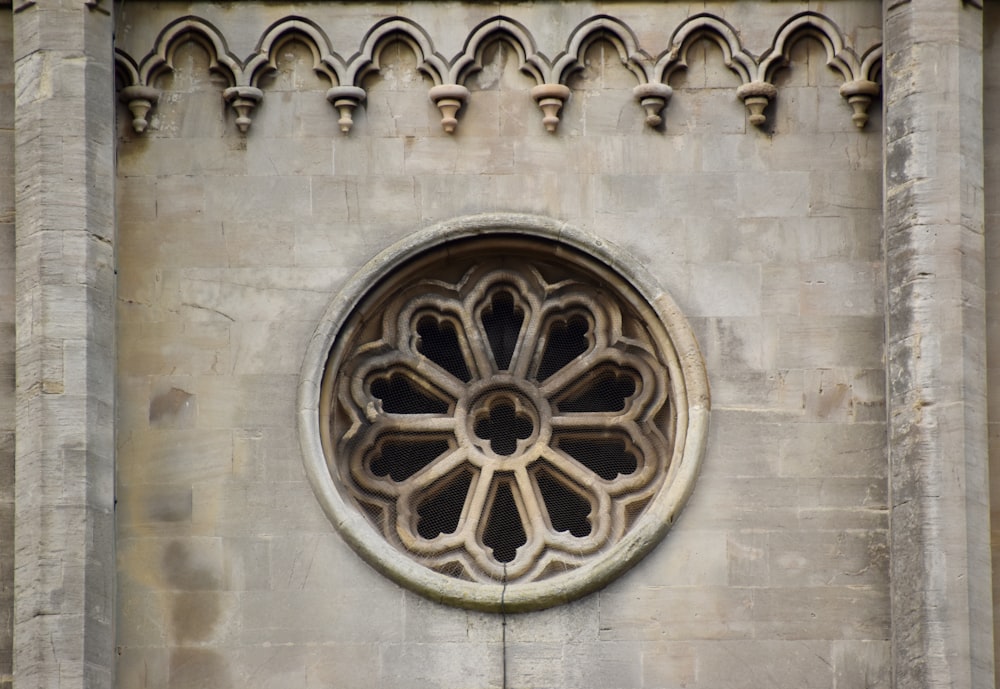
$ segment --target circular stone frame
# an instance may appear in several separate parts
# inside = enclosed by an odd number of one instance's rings
[[[342,537],[373,567],[398,583],[433,600],[460,607],[490,611],[532,611],[571,601],[603,587],[636,563],[664,537],[692,490],[705,449],[710,409],[710,395],[704,362],[689,324],[672,299],[637,262],[605,240],[546,217],[501,213],[470,216],[444,222],[412,234],[380,253],[353,276],[331,302],[307,348],[302,368],[297,405],[299,435],[307,475],[321,506]],[[534,238],[570,248],[599,262],[630,285],[659,319],[673,350],[664,354],[669,363],[671,399],[677,408],[677,428],[667,478],[635,524],[622,539],[581,567],[551,578],[523,583],[475,582],[451,577],[423,566],[385,540],[353,502],[342,492],[330,470],[321,438],[320,401],[325,372],[337,344],[339,333],[369,292],[413,258],[440,249],[450,243],[493,233]]]

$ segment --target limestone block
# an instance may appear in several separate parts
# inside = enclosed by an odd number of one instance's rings
[[[599,686],[614,687],[622,689],[643,687],[642,649],[639,645],[625,641],[602,641],[600,642],[575,644],[569,645],[565,652],[563,682],[555,682],[556,686],[586,686],[594,683]],[[518,649],[515,645],[511,650],[516,653]]]
[[[183,686],[192,689],[211,689],[219,687],[231,686],[237,669],[235,660],[223,651],[207,648],[182,647],[170,649],[169,655],[167,679],[154,678],[154,683],[165,681],[168,687]]]
[[[491,203],[496,208],[512,206],[523,212],[549,214],[554,213],[570,222],[591,228],[596,232],[608,227],[607,219],[600,219],[596,208],[598,193],[596,175],[517,174],[513,175],[499,175],[494,180]],[[525,189],[538,189],[538,193],[526,194]],[[620,214],[616,222],[621,223]]]
[[[779,440],[778,456],[780,460],[777,469],[782,476],[811,476],[884,477],[886,472],[884,461],[886,440],[884,425],[880,422],[865,423],[812,423]]]
[[[231,591],[264,591],[272,588],[271,565],[271,551],[272,539],[267,537],[229,538],[223,540],[223,557],[222,588]]]
[[[784,220],[778,221],[772,218],[716,218],[702,222],[689,220],[685,223],[686,235],[687,259],[693,262],[717,262],[730,261],[742,263],[764,263],[778,265],[793,265],[799,255],[799,248],[797,220],[793,222]]]
[[[686,528],[674,530],[654,552],[642,560],[617,582],[611,584],[607,590],[612,594],[638,588],[665,586],[708,586],[725,585],[727,581],[727,545],[725,532],[699,529],[697,524],[684,523]]]
[[[832,686],[833,675],[830,644],[825,641],[778,641],[770,640],[753,642],[731,640],[711,644],[703,642],[692,644],[697,657],[697,686],[737,689],[749,686],[792,686],[803,689],[825,689]],[[760,662],[762,658],[767,658],[765,663]]]
[[[689,297],[690,303],[686,305],[689,316],[738,317],[758,316],[761,312],[761,267],[756,264],[746,264],[720,263],[710,264],[702,263],[691,266],[692,291]]]
[[[700,348],[710,370],[726,371],[731,374],[738,370],[760,370],[764,366],[762,342],[762,320],[757,317],[728,317],[726,318],[704,318],[696,328]],[[724,407],[727,402],[725,397],[720,398],[715,393],[713,401]]]
[[[547,643],[518,644],[508,643],[506,650],[506,664],[498,667],[506,670],[508,684],[516,682],[520,685],[527,686],[552,687],[559,686],[566,681],[565,677],[569,672],[567,656],[575,650],[578,645],[561,644],[551,642]],[[488,677],[497,672],[485,673]],[[502,688],[502,682],[495,685]],[[503,663],[503,656],[499,661]],[[498,666],[494,661],[493,666]],[[498,653],[502,650],[498,648]]]
[[[130,644],[121,647],[117,660],[116,675],[118,683],[124,686],[142,687],[146,689],[168,689],[169,685],[168,660],[169,654],[167,648],[159,647],[137,648]]]
[[[753,590],[719,586],[671,587],[641,589],[623,593],[602,593],[600,640],[647,640],[742,639],[753,632]]]
[[[141,148],[124,148],[119,155],[117,163],[119,174],[126,177],[181,175],[246,175],[249,170],[245,147],[221,136],[206,136],[177,138],[169,137],[145,137]]]
[[[882,360],[881,332],[883,326],[880,318],[868,316],[829,316],[819,321],[779,317],[778,327],[777,360],[781,366],[794,367],[830,367],[853,366],[864,368],[878,368]]]
[[[423,663],[414,663],[417,648],[409,645],[398,645],[402,638],[403,621],[400,589],[393,595],[376,595],[359,587],[346,590],[331,591],[326,595],[318,596],[312,591],[249,591],[242,594],[242,622],[240,632],[240,645],[255,645],[269,642],[275,645],[295,644],[299,645],[329,643],[348,644],[367,643],[380,645],[383,651],[382,663],[385,672],[394,677],[401,671],[434,677],[439,681],[444,676],[442,666],[435,667],[434,649],[438,646],[453,649],[453,644],[421,644]],[[409,686],[422,685],[416,679]]]
[[[247,143],[247,160],[250,171],[255,175],[268,176],[291,176],[329,175],[334,173],[334,157],[329,138],[316,138],[276,139],[255,137]]]
[[[144,484],[179,484],[212,479],[229,475],[232,470],[232,435],[230,431],[198,429],[184,430],[134,430],[120,440],[119,453],[122,458],[119,467],[119,481],[121,485]]]
[[[763,172],[758,174],[746,175],[739,175],[736,180],[737,205],[740,209],[741,216],[760,217],[800,217],[810,214],[810,182],[813,178],[813,174],[803,174],[799,172]]]
[[[837,686],[864,686],[873,689],[887,689],[891,686],[890,667],[890,645],[888,641],[878,639],[869,641],[844,640],[832,642],[832,658]]]
[[[119,372],[126,373],[157,375],[211,374],[227,370],[230,358],[229,351],[230,342],[228,321],[219,318],[222,322],[151,322],[147,323],[122,320],[119,324]]]
[[[762,370],[742,370],[736,369],[722,370],[712,376],[713,413],[729,409],[738,410],[757,407],[762,409],[779,413],[800,413],[804,404],[804,372],[799,369],[768,369]]]
[[[482,678],[477,684],[488,687],[499,687],[502,674],[502,658],[500,645],[498,641],[492,644],[462,644],[461,653],[456,654],[456,644],[442,643],[432,643],[418,645],[388,643],[380,647],[381,686],[400,686],[404,684],[415,689],[435,689],[445,684],[452,686],[461,686],[470,682],[470,678]]]
[[[260,428],[286,425],[286,419],[293,418],[297,377],[293,375],[245,375],[241,376],[203,376],[196,379],[193,394],[197,397],[198,411],[197,427],[201,429]]]
[[[232,223],[257,223],[270,221],[309,220],[311,216],[310,187],[308,178],[297,176],[276,176],[217,177],[205,182],[205,204],[212,209],[214,215]],[[276,199],[281,199],[283,203],[275,204]]]
[[[536,642],[543,643],[589,644],[597,641],[602,593],[580,599],[565,605],[534,612],[507,617],[507,639],[509,643],[518,643],[526,646]],[[501,621],[494,615],[491,620],[495,628]]]
[[[883,479],[850,478],[800,479],[740,477],[742,478],[703,477],[685,509],[684,519],[707,529],[751,528],[768,529],[794,528],[829,529],[884,529],[886,522],[886,485]],[[732,505],[731,509],[720,514],[718,504]],[[705,463],[713,462],[714,457],[708,456]]]
[[[753,590],[753,619],[756,632],[769,638],[786,640],[833,639],[884,639],[888,634],[889,625],[888,602],[888,590],[884,587],[825,586],[821,587],[782,587]],[[845,610],[850,610],[853,614],[845,614]]]
[[[171,220],[139,222],[123,221],[120,227],[120,254],[125,260],[122,269],[123,279],[138,279],[130,276],[138,270],[143,276],[147,275],[139,260],[127,260],[136,257],[154,261],[160,268],[177,267],[207,267],[225,265],[227,258],[227,247],[224,223],[217,219],[206,219],[198,215],[192,216],[182,208],[172,209],[173,202],[165,197],[162,202],[162,213],[168,217],[177,211],[182,219],[175,222]]]

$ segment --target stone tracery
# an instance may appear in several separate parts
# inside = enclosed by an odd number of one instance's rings
[[[658,489],[667,467],[674,421],[668,400],[666,374],[640,324],[593,286],[567,281],[550,284],[537,270],[515,274],[478,266],[452,286],[429,280],[386,305],[382,338],[360,344],[349,354],[336,397],[351,419],[337,453],[349,458],[349,470],[342,473],[355,498],[375,519],[387,540],[417,555],[427,566],[475,580],[534,580],[556,565],[561,570],[576,568],[584,558],[619,540],[630,525],[630,519]],[[503,534],[521,533],[522,542],[510,543]],[[448,524],[427,530],[427,519]],[[454,493],[448,500],[439,497],[442,490]],[[430,504],[440,516],[425,514]]]
[[[157,77],[172,68],[173,53],[179,44],[191,40],[199,42],[211,56],[210,70],[223,75],[229,83],[222,95],[237,113],[236,123],[241,132],[249,131],[252,111],[264,96],[257,82],[273,63],[273,53],[292,35],[308,45],[314,56],[314,68],[333,82],[326,96],[338,113],[340,129],[347,134],[353,125],[352,112],[365,101],[364,76],[379,69],[379,53],[391,41],[402,40],[417,54],[418,68],[433,80],[428,97],[440,108],[444,132],[456,132],[459,113],[472,96],[464,82],[481,67],[482,50],[498,39],[512,46],[520,61],[520,69],[536,80],[530,94],[543,112],[543,124],[550,133],[557,130],[560,110],[571,95],[566,81],[582,65],[584,52],[595,39],[610,40],[625,65],[639,80],[633,94],[645,113],[645,122],[653,128],[663,124],[662,112],[671,97],[670,76],[686,66],[686,53],[693,43],[706,38],[721,48],[726,65],[736,73],[741,82],[735,94],[747,105],[749,122],[758,127],[766,122],[765,109],[778,94],[773,82],[775,72],[787,65],[792,44],[806,36],[819,40],[827,52],[827,64],[844,78],[840,93],[852,108],[852,120],[859,129],[867,124],[869,104],[879,92],[881,45],[874,45],[861,52],[847,45],[840,29],[828,18],[816,12],[801,12],[779,27],[770,47],[757,57],[742,46],[737,29],[721,18],[705,12],[688,18],[674,30],[665,49],[651,54],[639,45],[633,30],[615,17],[600,15],[583,21],[570,33],[564,48],[551,59],[537,49],[530,30],[511,18],[500,16],[483,21],[471,30],[461,52],[449,59],[435,50],[431,36],[417,23],[405,17],[387,17],[371,27],[352,56],[335,52],[322,28],[306,18],[294,16],[277,21],[265,30],[254,52],[243,62],[229,51],[224,36],[210,23],[197,17],[182,17],[166,25],[150,53],[139,62],[119,49],[116,60],[120,97],[133,113],[133,126],[137,134],[147,130],[147,113],[158,103]]]

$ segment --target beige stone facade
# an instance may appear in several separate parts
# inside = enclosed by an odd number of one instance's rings
[[[994,687],[995,661],[990,512],[1000,501],[996,442],[996,278],[1000,136],[991,114],[1000,106],[1000,11],[971,1],[386,3],[14,1],[0,24],[0,688],[533,687],[808,689]],[[368,521],[345,530],[326,488],[317,388],[342,315],[411,256],[454,238],[517,231],[597,256],[663,313],[678,360],[707,374],[707,386],[690,384],[689,414],[707,422],[704,444],[680,449],[692,476],[629,568],[524,613],[489,602],[463,607],[462,595],[431,576],[414,585],[363,551]]]

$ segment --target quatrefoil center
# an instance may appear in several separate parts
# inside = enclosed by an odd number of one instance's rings
[[[504,396],[488,400],[479,411],[474,427],[475,437],[488,442],[493,453],[503,456],[511,456],[517,451],[519,441],[530,438],[535,428],[535,424],[531,417],[514,398]]]

